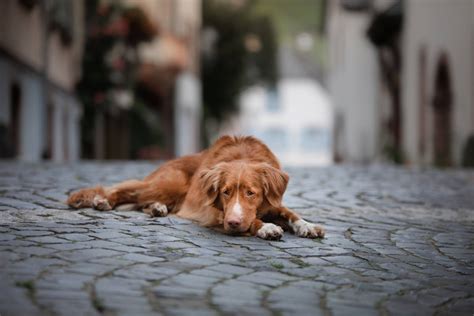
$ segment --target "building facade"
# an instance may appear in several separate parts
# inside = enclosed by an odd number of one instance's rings
[[[69,0],[59,1],[18,1],[9,0],[0,2],[0,157],[18,159],[24,161],[38,161],[42,159],[50,159],[56,162],[73,161],[80,157],[80,121],[82,108],[75,95],[75,85],[81,74],[81,62],[83,46],[83,9],[82,2]]]
[[[403,36],[402,107],[403,117],[403,147],[407,162],[422,165],[432,164],[444,166],[462,165],[463,156],[469,137],[473,137],[474,131],[474,2],[470,0],[445,1],[441,0],[425,1],[405,1]]]
[[[330,2],[328,14],[329,23],[328,34],[330,46],[330,88],[336,111],[335,140],[335,156],[343,161],[366,162],[384,159],[418,165],[459,166],[463,162],[468,141],[474,137],[474,99],[473,95],[474,77],[474,2],[467,0],[448,1],[438,0],[388,1],[340,0]],[[439,21],[451,21],[446,24]]]
[[[328,21],[327,30],[329,49],[328,86],[334,108],[334,155],[335,161],[367,162],[376,159],[379,151],[378,135],[379,131],[379,88],[378,84],[379,76],[376,53],[365,34],[370,22],[371,16],[367,10],[355,8],[349,9],[344,6],[344,1],[328,1]]]

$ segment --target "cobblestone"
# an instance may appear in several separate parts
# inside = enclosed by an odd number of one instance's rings
[[[325,168],[288,169],[291,179],[284,202],[307,219],[321,224],[328,230],[325,240],[301,239],[287,233],[280,242],[259,240],[255,238],[227,236],[175,217],[151,218],[140,212],[100,212],[89,209],[69,210],[63,202],[71,190],[99,183],[107,185],[126,179],[143,177],[156,167],[149,163],[82,163],[73,165],[31,164],[0,161],[0,315],[62,315],[68,314],[93,315],[241,315],[363,315],[471,315],[474,311],[474,171],[401,168],[386,166],[337,166]]]

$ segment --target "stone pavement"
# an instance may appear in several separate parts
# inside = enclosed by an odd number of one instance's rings
[[[474,315],[474,171],[449,170],[445,171],[406,169],[384,166],[361,167],[353,166],[288,170],[292,178],[284,202],[307,219],[325,225],[328,236],[323,240],[301,239],[288,234],[279,242],[223,235],[175,217],[150,218],[139,212],[102,212],[91,210],[68,210],[62,202],[71,190],[98,183],[109,184],[129,178],[140,178],[155,168],[151,163],[84,163],[73,165],[40,164],[36,165],[0,161],[0,315],[144,315],[151,314],[174,315],[428,315]]]

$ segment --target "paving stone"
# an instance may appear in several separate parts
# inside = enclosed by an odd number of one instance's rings
[[[140,254],[135,253],[132,253],[121,256],[121,258],[122,258],[129,261],[136,262],[144,262],[148,263],[153,262],[164,261],[164,259],[160,257],[157,257]]]
[[[288,168],[291,180],[283,201],[307,220],[326,226],[327,234],[324,240],[303,239],[286,232],[281,242],[266,241],[251,237],[228,236],[174,216],[152,219],[140,212],[100,212],[90,209],[71,211],[63,202],[71,190],[100,183],[107,185],[126,179],[144,177],[156,167],[151,163],[131,162],[83,162],[69,166],[44,163],[25,165],[14,162],[0,162],[0,273],[0,315],[80,314],[85,315],[313,315],[433,315],[472,314],[474,290],[474,170],[409,169],[384,165],[370,166],[336,166],[324,168]]]
[[[5,241],[7,242],[15,239],[16,237],[16,235],[10,234],[6,233],[8,234],[4,234],[0,235],[0,242],[5,242]]]
[[[253,283],[265,285],[274,287],[282,284],[288,281],[293,280],[297,280],[297,278],[293,277],[280,273],[276,272],[264,271],[260,271],[254,273],[245,275],[238,278],[237,280],[246,281]]]
[[[67,243],[67,241],[63,239],[53,236],[46,236],[44,237],[29,237],[28,239],[32,241],[34,241],[41,244],[56,244]]]
[[[94,239],[94,238],[85,234],[73,233],[69,234],[61,234],[60,237],[61,238],[71,241],[89,241]]]
[[[228,275],[238,275],[247,274],[251,272],[252,272],[252,270],[247,268],[226,264],[220,264],[213,266],[209,267],[209,271],[210,270],[221,272],[224,273]]]
[[[98,248],[100,249],[83,249],[71,251],[63,252],[57,254],[57,256],[66,260],[76,261],[81,260],[90,260],[88,259],[107,257],[116,256],[121,254],[121,252]]]

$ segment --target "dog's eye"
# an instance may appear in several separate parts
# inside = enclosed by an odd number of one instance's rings
[[[222,195],[229,196],[230,195],[230,191],[231,190],[227,189],[222,192],[224,194]]]
[[[254,195],[255,193],[251,191],[247,191],[246,193],[248,197],[249,195],[249,197]]]

